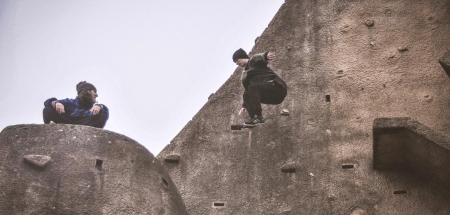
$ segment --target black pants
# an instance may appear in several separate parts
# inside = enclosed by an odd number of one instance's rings
[[[44,123],[49,125],[50,121],[52,121],[56,123],[71,124],[84,125],[91,126],[99,128],[103,128],[105,125],[109,117],[108,113],[104,111],[100,111],[97,115],[89,116],[78,119],[74,119],[64,114],[65,113],[61,114],[57,113],[55,109],[51,107],[45,107],[43,111],[43,115]]]
[[[287,94],[287,90],[282,86],[274,82],[262,82],[264,83],[253,84],[249,85],[248,90],[245,90],[243,96],[244,104],[243,102],[243,107],[246,108],[250,117],[258,116],[262,116],[262,112],[261,103],[266,104],[279,104],[283,101]]]

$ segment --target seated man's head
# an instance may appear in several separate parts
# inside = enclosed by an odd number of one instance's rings
[[[233,60],[238,66],[245,67],[249,59],[249,58],[246,52],[241,48],[234,53],[232,58]]]
[[[86,82],[87,81],[83,81],[79,83],[78,83],[76,87],[78,94],[78,98],[82,104],[83,105],[89,107],[96,103],[96,99],[98,96],[97,91],[94,85],[91,84]]]

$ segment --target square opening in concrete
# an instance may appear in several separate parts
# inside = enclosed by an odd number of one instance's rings
[[[331,102],[331,96],[330,95],[326,95],[325,98],[326,98],[326,102]]]
[[[95,168],[100,171],[102,171],[102,168],[103,160],[97,159],[96,160]]]
[[[244,125],[231,125],[231,130],[242,130],[243,126]]]

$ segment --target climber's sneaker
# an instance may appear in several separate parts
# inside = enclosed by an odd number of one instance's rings
[[[254,117],[244,123],[244,125],[249,126],[256,126],[261,123],[264,123],[264,120],[262,116],[259,116],[255,115]]]

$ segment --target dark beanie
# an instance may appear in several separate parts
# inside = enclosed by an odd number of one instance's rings
[[[239,59],[249,59],[249,58],[246,52],[241,48],[239,49],[234,53],[232,58],[233,60],[233,62],[235,62]]]
[[[94,85],[91,84],[86,82],[87,81],[83,81],[81,82],[76,85],[77,92],[79,93],[84,90],[92,90],[97,91]]]

